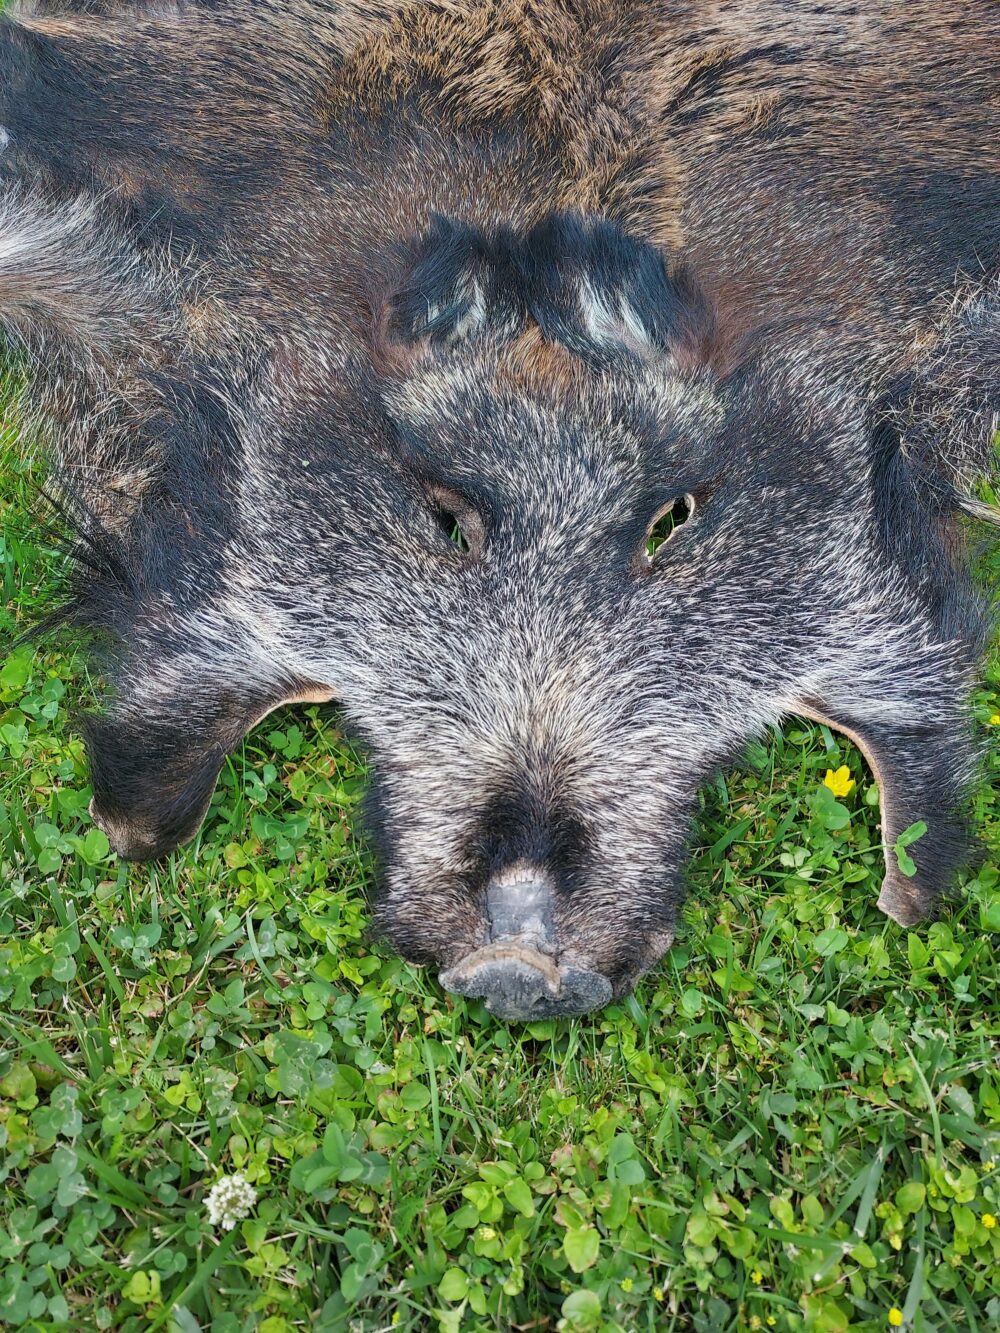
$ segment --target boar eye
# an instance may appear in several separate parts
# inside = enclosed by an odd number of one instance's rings
[[[644,552],[647,563],[652,564],[657,550],[673,536],[677,529],[689,520],[693,515],[695,506],[694,497],[688,493],[672,500],[657,513],[646,535]]]
[[[479,555],[485,536],[485,528],[481,517],[474,507],[458,494],[445,489],[435,488],[430,497],[431,507],[438,525],[443,533],[456,549],[465,554]]]
[[[435,516],[442,531],[455,547],[464,553],[468,552],[470,548],[469,543],[464,534],[460,523],[456,515],[438,506],[435,510]]]

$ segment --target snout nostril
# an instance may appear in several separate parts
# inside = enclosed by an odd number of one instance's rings
[[[493,878],[486,888],[485,903],[489,942],[440,975],[441,984],[452,993],[484,1000],[489,1011],[499,1018],[522,1021],[580,1014],[607,1004],[612,996],[612,984],[603,975],[565,962],[559,964],[553,888],[543,869],[527,862],[517,862]]]
[[[483,998],[490,1012],[503,1019],[527,1021],[549,1017],[579,1014],[606,1004],[611,999],[612,989],[610,982],[599,974],[575,968],[558,969],[551,959],[530,949],[492,945],[477,951],[463,962],[441,974],[441,984],[451,992],[473,998]]]
[[[550,1006],[558,1000],[558,991],[554,990],[544,975],[535,969],[513,960],[486,965],[480,969],[475,978],[476,988],[485,1000],[487,1008],[498,1017],[506,1019],[527,1019],[534,1016],[542,1016],[550,1012]]]

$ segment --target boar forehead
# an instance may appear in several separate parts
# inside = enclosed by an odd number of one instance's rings
[[[512,384],[491,364],[438,365],[390,391],[386,402],[396,430],[401,461],[416,477],[453,486],[490,509],[532,501],[540,513],[605,514],[624,522],[658,503],[703,485],[708,474],[719,468],[717,427],[722,407],[706,385],[663,377],[659,383],[623,373],[618,380],[592,372],[569,384]]]

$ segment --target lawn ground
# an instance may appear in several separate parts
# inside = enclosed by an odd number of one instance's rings
[[[975,818],[987,856],[935,924],[907,933],[878,914],[877,791],[854,750],[824,728],[793,722],[704,791],[689,903],[676,947],[629,1001],[583,1021],[506,1027],[366,941],[368,859],[351,829],[365,770],[330,709],[290,710],[267,719],[226,766],[203,831],[193,845],[158,866],[122,865],[87,816],[87,768],[71,715],[95,697],[85,661],[66,637],[0,656],[0,1320],[11,1328],[287,1333],[291,1330],[606,1330],[993,1330],[1000,1327],[1000,1020],[996,934],[1000,927],[1000,754],[993,744]],[[53,602],[63,578],[63,556],[38,527],[8,388],[0,433],[0,646]],[[204,1200],[220,1176],[240,1172],[258,1193],[251,1215],[227,1232],[211,1225]],[[1000,660],[973,704],[980,734],[1000,737]],[[824,794],[823,774],[846,764],[856,785],[839,802]]]

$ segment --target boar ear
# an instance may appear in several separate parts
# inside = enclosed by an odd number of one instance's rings
[[[507,339],[520,333],[530,317],[548,341],[561,344],[585,360],[601,365],[626,355],[651,364],[664,359],[683,370],[717,362],[717,325],[713,306],[686,268],[669,267],[662,253],[652,245],[629,236],[612,223],[559,212],[520,237],[503,227],[487,235],[475,227],[438,218],[422,239],[401,283],[386,301],[377,345],[401,358],[419,346],[450,346],[480,338]]]
[[[389,296],[382,314],[385,341],[407,345],[451,346],[487,335],[510,336],[524,321],[524,310],[516,292],[514,267],[511,262],[509,236],[505,233],[491,239],[477,228],[436,216],[429,230],[423,235],[398,287]]]
[[[686,369],[710,362],[716,335],[715,311],[703,291],[684,266],[670,267],[660,249],[628,235],[613,223],[569,214],[555,214],[530,231],[520,252],[523,286],[533,316],[547,339],[561,342],[585,359],[602,362],[627,354],[649,363],[668,357],[679,367]]]

